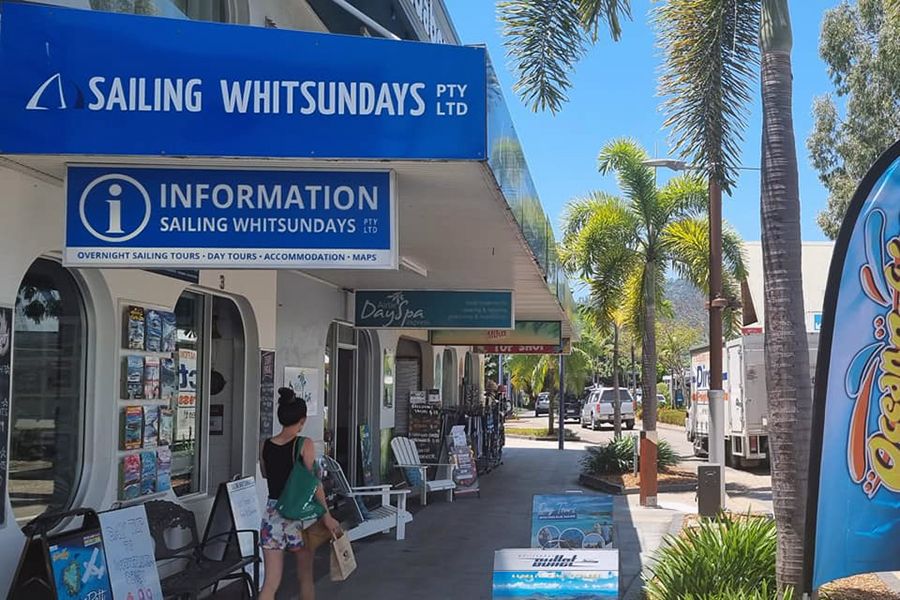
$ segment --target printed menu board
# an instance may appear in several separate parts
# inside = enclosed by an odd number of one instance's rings
[[[143,505],[136,505],[131,507],[100,513],[99,517],[105,549],[113,598],[163,598],[154,555],[154,544],[151,538],[146,510]]]
[[[442,422],[440,409],[436,406],[424,403],[410,403],[409,408],[409,437],[416,445],[422,463],[437,462],[440,448],[440,443]]]

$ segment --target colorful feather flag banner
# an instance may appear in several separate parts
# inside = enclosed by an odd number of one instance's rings
[[[900,141],[878,160],[861,183],[850,205],[834,250],[826,294],[816,373],[807,531],[807,583],[811,590],[835,579],[862,573],[900,570],[900,415]]]

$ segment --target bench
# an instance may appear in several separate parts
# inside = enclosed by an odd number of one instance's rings
[[[194,514],[179,504],[165,500],[153,500],[145,503],[151,536],[155,544],[154,554],[158,565],[162,565],[161,573],[165,572],[165,566],[178,564],[178,571],[160,578],[164,598],[193,599],[199,598],[204,589],[212,588],[212,593],[216,594],[220,581],[242,580],[251,598],[257,598],[259,586],[259,568],[261,561],[259,551],[259,535],[257,530],[232,530],[211,537],[203,542],[200,541]],[[252,533],[254,554],[247,557],[242,556],[238,541],[238,533]],[[220,557],[212,554],[221,548]],[[183,544],[172,540],[186,540]]]
[[[413,520],[412,514],[406,510],[406,498],[411,490],[392,490],[390,485],[351,487],[339,463],[329,456],[323,456],[322,461],[324,468],[333,479],[334,491],[349,499],[355,504],[360,522],[351,528],[345,530],[351,542],[379,533],[388,533],[392,528],[396,528],[396,540],[405,540],[405,525]],[[362,510],[359,505],[364,497],[381,497],[381,504],[373,509]],[[396,505],[391,503],[392,496],[397,499]]]
[[[452,465],[448,463],[423,463],[414,442],[407,437],[395,437],[391,442],[391,446],[396,462],[396,467],[402,469],[406,480],[410,486],[419,490],[421,505],[427,505],[427,496],[429,492],[447,491],[447,501],[452,503],[456,486],[453,480],[451,471]],[[434,479],[428,480],[428,467],[436,467],[436,474]]]

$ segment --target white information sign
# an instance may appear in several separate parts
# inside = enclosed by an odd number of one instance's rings
[[[226,488],[235,528],[239,530],[246,529],[259,531],[262,519],[254,477],[249,477],[226,483]],[[238,535],[239,546],[243,557],[252,556],[254,552],[253,536],[249,533],[242,533]],[[259,564],[259,580],[260,586],[264,579],[263,565]],[[252,565],[248,565],[245,569],[252,576]]]
[[[618,550],[506,549],[495,551],[492,593],[493,600],[532,598],[576,599],[585,598],[599,599],[608,598],[618,598],[619,578],[619,561]]]
[[[154,544],[151,537],[146,511],[142,504],[126,508],[100,513],[99,517],[104,544],[112,592],[115,599],[142,598],[163,598],[154,553]]]

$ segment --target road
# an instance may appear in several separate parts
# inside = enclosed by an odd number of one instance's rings
[[[726,467],[725,471],[726,489],[729,509],[736,512],[772,512],[772,497],[771,476],[766,469],[745,470]],[[692,444],[688,442],[683,428],[665,424],[658,424],[659,439],[667,441],[681,458],[680,467],[696,472],[698,465],[705,463],[705,458],[694,457]],[[601,444],[610,441],[613,436],[612,426],[603,426],[598,432],[581,428],[576,421],[567,421],[566,428],[575,433],[587,444]],[[548,420],[547,416],[535,417],[533,415],[507,421],[506,428],[513,431],[515,427],[535,428],[546,428]],[[695,493],[682,494],[665,494],[660,502],[667,502],[674,507],[692,507],[692,513],[696,506]],[[637,422],[634,431],[623,430],[626,435],[639,435],[641,423]]]

